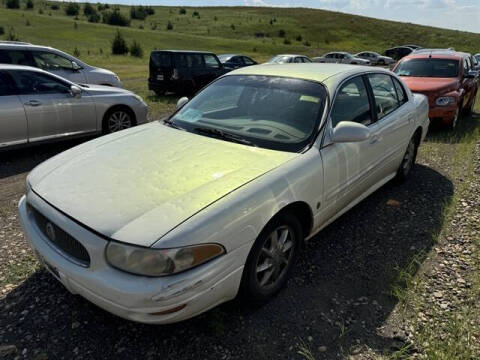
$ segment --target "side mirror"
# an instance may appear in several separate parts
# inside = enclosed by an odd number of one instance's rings
[[[333,143],[361,142],[369,139],[370,135],[370,130],[364,125],[357,123],[349,121],[340,121],[333,130],[331,138]]]
[[[472,71],[472,70],[468,72],[465,76],[465,78],[476,78],[478,76],[478,72],[476,71]]]
[[[177,109],[179,109],[183,107],[189,100],[189,98],[187,97],[184,97],[180,98],[177,102],[177,106],[176,104]]]
[[[73,71],[77,71],[83,68],[74,61],[72,61],[72,69]]]
[[[82,94],[82,90],[77,86],[76,85],[72,85],[70,89],[70,90],[72,97],[77,98],[81,98]]]

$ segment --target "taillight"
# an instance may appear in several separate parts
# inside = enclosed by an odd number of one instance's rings
[[[176,80],[180,79],[179,78],[178,70],[177,69],[173,69],[173,73],[171,77],[172,79]]]

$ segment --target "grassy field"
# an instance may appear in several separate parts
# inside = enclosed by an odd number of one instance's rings
[[[12,27],[19,40],[55,47],[72,54],[77,50],[81,59],[92,65],[108,68],[116,72],[122,80],[125,87],[143,96],[150,106],[153,118],[174,108],[176,99],[169,97],[159,98],[147,90],[148,54],[152,49],[190,49],[207,50],[219,53],[244,53],[261,62],[278,53],[299,53],[316,56],[332,50],[342,50],[356,52],[367,50],[382,52],[387,48],[398,44],[413,43],[428,47],[452,47],[474,53],[479,51],[480,34],[476,34],[396,22],[387,21],[320,10],[307,9],[263,8],[251,7],[233,8],[219,7],[185,8],[186,14],[180,14],[180,7],[154,7],[155,14],[147,17],[144,21],[132,20],[130,26],[121,28],[100,23],[89,23],[83,12],[83,4],[80,4],[80,14],[76,17],[64,15],[66,3],[57,2],[59,9],[53,11],[52,2],[35,1],[33,10],[25,10],[25,3],[21,1],[20,10],[6,9],[4,4],[0,9],[0,26],[4,28],[5,33],[0,39],[6,39]],[[111,42],[118,28],[129,44],[135,40],[140,43],[144,51],[144,58],[111,55]],[[130,6],[120,6],[121,13],[129,17]],[[172,23],[173,29],[167,30],[168,21]],[[199,16],[193,16],[196,11]]]

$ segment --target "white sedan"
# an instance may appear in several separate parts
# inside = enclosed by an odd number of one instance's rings
[[[429,127],[427,99],[422,95],[412,94],[397,76],[387,70],[347,65],[313,64],[251,66],[231,72],[213,82],[191,100],[184,98],[179,101],[179,108],[167,121],[158,121],[90,141],[58,155],[35,168],[27,177],[27,194],[19,202],[19,211],[27,238],[42,264],[72,293],[81,295],[104,309],[127,319],[148,323],[169,323],[187,319],[235,297],[240,291],[253,301],[265,301],[283,287],[299,255],[301,244],[377,189],[394,178],[405,179],[410,173],[420,144]]]

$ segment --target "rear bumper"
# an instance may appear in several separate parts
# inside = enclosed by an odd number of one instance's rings
[[[126,319],[145,323],[166,324],[191,318],[221,303],[234,298],[238,291],[244,267],[236,261],[237,251],[243,252],[242,248],[237,249],[203,265],[191,270],[171,276],[153,278],[134,275],[117,270],[109,265],[104,255],[108,241],[94,234],[73,221],[49,205],[34,193],[29,191],[28,202],[52,222],[67,232],[83,245],[89,253],[91,261],[88,268],[75,263],[55,247],[38,227],[30,211],[26,205],[27,201],[25,196],[19,202],[20,219],[29,243],[39,260],[54,277],[58,280],[73,294],[78,294],[107,311]],[[164,314],[155,314],[184,306],[175,312]]]

